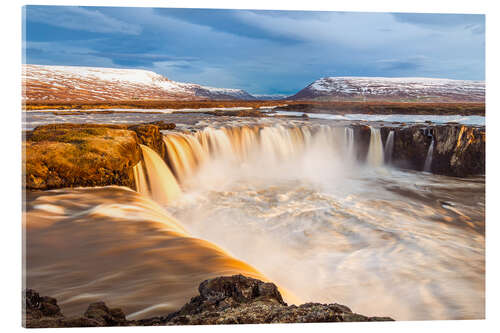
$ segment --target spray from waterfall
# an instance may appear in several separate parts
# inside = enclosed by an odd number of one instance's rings
[[[374,128],[370,126],[371,133],[370,138],[370,143],[367,158],[367,163],[374,167],[381,167],[384,163],[384,158],[383,147],[381,138],[380,129]]]
[[[385,160],[386,163],[390,164],[392,161],[392,156],[394,145],[394,132],[395,131],[391,130],[388,135],[386,143],[384,150]]]
[[[287,126],[277,125],[271,126],[249,125],[245,126],[215,128],[211,127],[192,133],[168,133],[164,135],[164,140],[167,150],[167,161],[172,171],[183,188],[203,186],[221,179],[225,181],[229,174],[241,173],[252,174],[258,177],[268,175],[272,172],[276,172],[278,176],[288,173],[301,173],[305,176],[312,175],[317,178],[340,168],[345,168],[346,153],[350,164],[354,159],[355,152],[354,143],[354,130],[350,128],[323,125],[307,126]],[[204,170],[205,178],[201,179],[197,177],[200,173],[200,169]]]
[[[432,159],[433,155],[434,145],[434,139],[433,137],[427,153],[426,159],[424,165],[424,171],[427,172],[431,172]]]

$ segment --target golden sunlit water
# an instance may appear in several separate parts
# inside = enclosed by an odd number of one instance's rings
[[[323,125],[296,127],[279,123],[271,126],[251,125],[232,127],[210,127],[194,132],[164,132],[169,168],[154,151],[142,145],[144,160],[133,169],[138,192],[118,187],[68,189],[28,193],[26,219],[27,286],[59,299],[65,314],[80,314],[89,302],[99,300],[124,309],[129,318],[144,318],[153,315],[163,315],[178,308],[196,294],[196,286],[206,278],[239,273],[273,281],[286,291],[287,302],[339,302],[364,315],[390,316],[398,320],[484,318],[484,177],[454,178],[419,172],[396,170],[384,164],[384,149],[378,128],[372,127],[367,162],[357,162],[352,128]]]

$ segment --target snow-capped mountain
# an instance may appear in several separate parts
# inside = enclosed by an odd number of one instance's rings
[[[165,77],[151,71],[135,69],[124,69],[89,67],[68,66],[23,65],[23,82],[24,90],[23,99],[30,101],[89,102],[144,99],[183,100],[198,100],[202,99],[219,100],[251,100],[255,98],[244,90],[208,87],[197,84],[172,81]]]
[[[370,100],[403,101],[468,102],[484,102],[485,98],[485,85],[484,81],[474,81],[428,78],[395,78],[373,77],[326,77],[315,81],[288,99],[303,100]]]

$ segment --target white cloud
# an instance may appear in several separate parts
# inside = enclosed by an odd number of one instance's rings
[[[23,42],[23,47],[24,53],[29,50],[37,53],[37,55],[34,62],[28,62],[31,63],[46,65],[72,65],[77,64],[82,66],[109,67],[116,67],[112,60],[108,58],[94,55],[92,49],[84,47],[69,45],[67,43],[53,42]]]
[[[140,26],[119,20],[115,18],[106,15],[97,10],[93,10],[80,7],[55,7],[51,6],[41,7],[28,7],[27,14],[28,21],[43,23],[54,26],[70,29],[84,31],[104,33],[118,33],[134,35],[140,34],[142,30]]]

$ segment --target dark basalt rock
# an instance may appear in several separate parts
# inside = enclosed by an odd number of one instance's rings
[[[393,321],[388,317],[369,317],[354,313],[346,306],[338,304],[330,304],[308,303],[297,306],[293,305],[289,306],[284,302],[276,285],[240,275],[235,275],[206,280],[199,285],[199,295],[194,297],[178,311],[162,317],[157,317],[139,320],[126,320],[125,316],[120,309],[110,309],[102,302],[90,304],[83,317],[66,318],[62,315],[55,299],[47,297],[41,297],[31,289],[24,292],[24,303],[25,327],[85,327],[108,326],[149,326],[182,325],[237,324],[282,323],[297,323],[359,321]]]
[[[233,324],[280,323],[300,323],[323,322],[393,320],[387,317],[368,317],[353,313],[348,307],[337,304],[330,304],[308,303],[298,306],[293,305],[289,306],[284,302],[276,286],[272,283],[267,283],[240,275],[221,277],[204,281],[199,288],[200,295],[195,297],[180,310],[169,315],[165,319],[166,325]]]
[[[38,319],[44,317],[48,317],[59,318],[63,316],[58,305],[57,304],[57,300],[53,298],[47,296],[41,297],[38,293],[31,289],[27,289],[23,295],[23,310],[25,315],[31,317],[29,318]]]
[[[158,126],[159,130],[172,130],[176,128],[176,124],[174,123],[168,123],[162,120],[158,121],[154,121],[147,124]]]
[[[388,134],[392,129],[394,132],[394,145],[392,157],[392,162],[394,166],[407,169],[422,171],[424,167],[425,162],[429,148],[434,139],[434,148],[432,156],[431,171],[433,173],[451,176],[462,177],[485,174],[485,144],[486,140],[484,127],[478,127],[462,125],[436,125],[432,126],[420,125],[400,127],[382,127],[381,134],[385,146]]]
[[[371,133],[370,127],[366,125],[355,124],[351,126],[354,132],[354,145],[356,148],[356,157],[358,161],[363,162],[365,161],[368,153],[370,141]]]
[[[104,302],[97,302],[89,305],[89,306],[84,315],[85,318],[93,319],[101,325],[98,326],[120,326],[120,324],[124,324],[126,322],[126,318],[124,313],[120,308],[112,309],[108,308]]]
[[[447,126],[445,127],[438,127],[434,128],[434,136],[436,141],[431,169],[432,172],[440,174],[447,174],[460,177],[472,175],[485,174],[485,147],[486,141],[484,128],[477,128],[466,126]]]
[[[90,304],[83,317],[79,317],[67,318],[63,316],[57,303],[56,299],[47,296],[41,297],[35,290],[27,289],[23,295],[23,323],[25,327],[32,328],[78,327],[90,327],[113,326],[124,326],[131,323],[125,319],[125,315],[121,309],[109,309],[103,302],[99,302]]]

